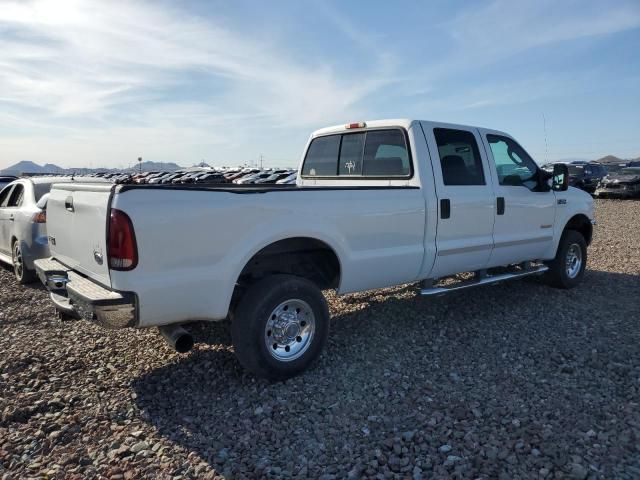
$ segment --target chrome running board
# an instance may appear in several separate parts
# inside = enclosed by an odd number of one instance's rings
[[[420,294],[426,296],[443,295],[452,292],[480,286],[484,285],[493,284],[505,281],[518,279],[529,276],[542,274],[548,270],[547,265],[541,265],[526,270],[518,271],[511,273],[498,274],[494,275],[485,274],[471,280],[459,282],[450,286],[439,286],[424,288],[421,289]]]

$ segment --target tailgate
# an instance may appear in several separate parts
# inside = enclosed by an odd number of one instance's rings
[[[59,184],[52,187],[47,206],[47,231],[52,256],[70,268],[83,274],[105,286],[110,286],[106,242],[109,207],[113,185],[89,184]]]

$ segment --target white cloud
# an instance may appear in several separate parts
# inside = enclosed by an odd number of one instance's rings
[[[606,9],[600,2],[517,2],[501,0],[464,7],[461,13],[425,32],[424,39],[411,30],[388,39],[380,25],[369,30],[328,3],[311,4],[307,7],[327,29],[314,34],[331,35],[345,41],[340,51],[303,56],[283,25],[266,23],[257,31],[248,27],[229,28],[222,17],[206,18],[186,14],[175,2],[108,0],[0,0],[0,168],[21,159],[77,165],[90,158],[92,162],[113,165],[141,155],[154,160],[192,162],[204,157],[215,164],[243,161],[270,148],[289,162],[296,159],[310,129],[351,119],[379,117],[381,108],[388,116],[449,114],[466,108],[476,113],[487,107],[541,99],[574,88],[575,80],[548,71],[528,77],[510,71],[509,86],[480,81],[473,75],[476,68],[501,64],[506,58],[564,42],[623,31],[640,26],[640,2],[607,2]]]
[[[466,59],[471,58],[484,63],[489,63],[501,58],[519,53],[528,49],[586,37],[616,33],[640,26],[640,3],[625,1],[611,1],[604,4],[600,2],[589,3],[584,1],[560,2],[553,0],[544,0],[529,2],[502,0],[495,0],[485,6],[475,9],[465,9],[461,14],[445,25],[445,30],[449,31],[458,46],[457,52],[464,53]]]
[[[211,128],[224,121],[229,132],[265,124],[303,128],[345,118],[358,102],[389,82],[389,67],[376,55],[364,81],[337,74],[328,62],[320,60],[301,64],[290,59],[285,46],[271,44],[269,40],[230,31],[212,20],[193,17],[160,3],[86,0],[36,0],[4,3],[0,9],[0,26],[3,46],[0,50],[0,100],[15,113],[31,115],[43,124],[48,117],[53,131],[59,123],[68,123],[77,131],[87,130],[77,120],[97,122],[103,129],[102,134],[120,135],[124,127],[139,134],[138,128],[153,129],[171,136],[186,135],[188,144],[202,134],[201,142],[211,143]],[[173,94],[190,96],[188,78],[192,75],[206,76],[209,88],[203,88],[201,101],[172,99]],[[228,133],[225,142],[240,141]],[[191,125],[189,133],[182,130],[184,123]],[[3,154],[9,150],[4,142]]]

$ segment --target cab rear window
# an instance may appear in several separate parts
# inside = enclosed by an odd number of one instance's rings
[[[404,131],[397,129],[370,130],[365,132],[346,133],[324,136],[315,138],[309,146],[302,169],[302,175],[309,178],[318,177],[381,178],[410,177],[412,173],[410,156]]]

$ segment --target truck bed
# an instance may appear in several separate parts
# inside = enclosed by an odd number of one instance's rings
[[[159,185],[117,184],[100,186],[76,184],[54,186],[49,199],[51,253],[56,260],[106,288],[124,292],[135,292],[139,299],[140,326],[162,325],[188,320],[218,320],[226,317],[234,288],[243,269],[256,253],[281,240],[306,238],[327,245],[342,262],[338,290],[342,293],[381,287],[415,280],[423,266],[425,225],[425,201],[419,187],[382,185],[327,186],[203,184]],[[125,213],[131,219],[137,244],[138,264],[132,271],[119,271],[109,268],[107,239],[110,214],[113,210]],[[384,270],[385,276],[375,275]]]
[[[179,190],[202,191],[214,191],[240,194],[261,193],[288,191],[313,191],[360,190],[377,190],[400,189],[420,189],[416,186],[396,186],[382,185],[374,186],[370,185],[356,186],[352,185],[348,186],[305,186],[274,184],[208,184],[210,185],[193,183],[194,184],[120,184],[116,186],[116,193],[122,193],[133,190]]]

